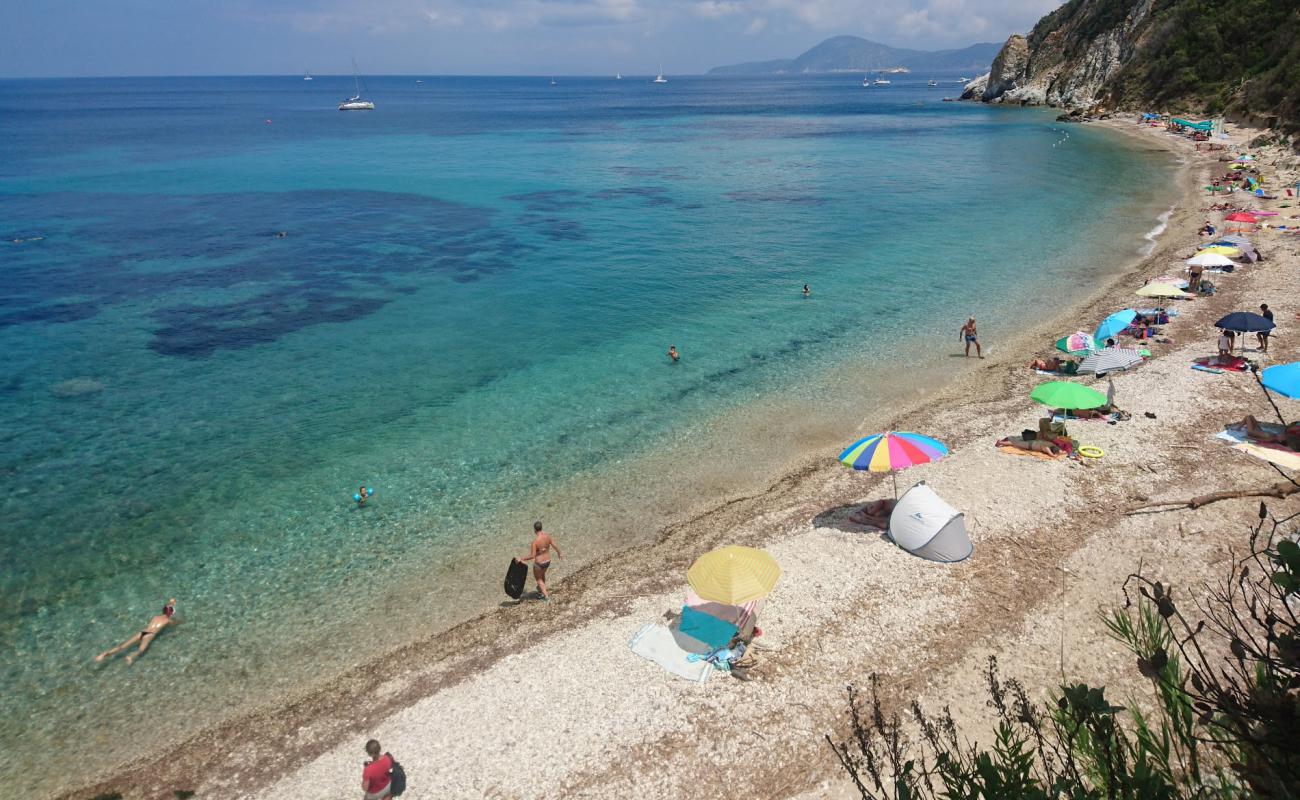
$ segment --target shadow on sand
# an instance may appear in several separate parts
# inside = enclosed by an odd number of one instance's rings
[[[864,504],[860,503],[839,506],[825,511],[813,518],[812,522],[815,527],[829,528],[852,534],[864,534],[878,536],[881,540],[892,544],[884,530],[849,521],[850,515],[861,509]]]

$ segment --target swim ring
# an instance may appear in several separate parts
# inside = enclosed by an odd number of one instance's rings
[[[1105,454],[1101,448],[1089,445],[1086,445],[1079,447],[1078,451],[1080,455],[1087,458],[1096,459],[1102,458]]]

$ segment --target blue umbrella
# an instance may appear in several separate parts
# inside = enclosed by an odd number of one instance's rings
[[[1261,380],[1265,388],[1292,399],[1300,399],[1300,362],[1273,366],[1263,369],[1261,375]]]
[[[1214,326],[1219,329],[1242,333],[1270,331],[1275,327],[1274,323],[1261,315],[1250,312],[1233,312],[1220,319]]]
[[[1129,327],[1138,314],[1132,309],[1124,309],[1111,315],[1104,319],[1097,329],[1094,335],[1094,340],[1099,343],[1103,343]]]

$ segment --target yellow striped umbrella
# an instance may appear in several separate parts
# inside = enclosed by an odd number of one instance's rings
[[[689,569],[687,575],[688,582],[697,595],[706,600],[731,605],[740,605],[766,596],[773,590],[781,574],[780,566],[771,555],[760,549],[732,545],[723,547],[700,556]]]

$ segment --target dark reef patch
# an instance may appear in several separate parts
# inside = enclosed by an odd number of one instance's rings
[[[6,259],[6,277],[15,289],[0,301],[0,326],[72,322],[90,318],[107,306],[145,301],[164,308],[150,313],[160,323],[150,348],[165,355],[194,358],[270,342],[311,325],[355,319],[373,312],[420,284],[411,277],[443,275],[458,283],[511,269],[519,256],[533,249],[494,224],[493,210],[411,194],[371,191],[307,190],[303,191],[164,195],[66,193],[6,196],[7,210],[17,225],[60,229],[57,264],[50,259],[55,248],[14,249]],[[552,238],[574,238],[578,233],[569,226],[550,224]],[[252,300],[231,303],[228,292],[250,293]],[[206,292],[216,295],[212,304],[204,301]],[[286,231],[283,240],[266,232]]]

